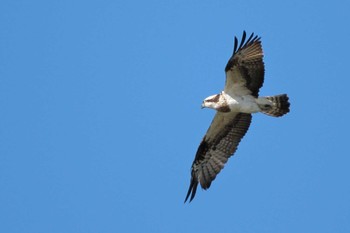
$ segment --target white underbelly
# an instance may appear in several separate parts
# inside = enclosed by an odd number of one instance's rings
[[[245,96],[228,96],[227,100],[230,108],[233,112],[251,113],[255,113],[260,111],[260,109],[256,102],[255,98],[252,96],[249,95]]]

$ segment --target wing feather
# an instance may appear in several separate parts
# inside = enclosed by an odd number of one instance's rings
[[[249,94],[258,97],[259,90],[262,86],[264,81],[264,71],[263,52],[260,37],[254,35],[254,33],[251,34],[247,41],[245,41],[246,37],[246,33],[244,30],[241,41],[238,47],[238,40],[235,36],[233,55],[229,60],[225,68],[226,76],[225,92],[237,95],[245,95]]]
[[[235,152],[241,140],[246,133],[250,125],[252,116],[251,114],[239,113],[224,113],[218,112],[215,116],[212,123],[202,141],[198,149],[192,165],[190,186],[186,196],[185,203],[189,197],[191,202],[195,196],[198,184],[200,184],[203,189],[208,189],[213,181],[221,170],[223,169],[225,164],[228,160]]]

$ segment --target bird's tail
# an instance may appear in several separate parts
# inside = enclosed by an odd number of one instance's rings
[[[260,97],[257,102],[259,106],[261,109],[262,113],[275,117],[279,117],[284,115],[290,111],[289,109],[290,105],[288,96],[286,94],[282,94],[280,95],[272,96]]]

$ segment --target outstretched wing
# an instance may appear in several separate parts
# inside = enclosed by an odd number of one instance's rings
[[[203,189],[208,189],[217,175],[223,168],[229,157],[231,157],[236,150],[240,141],[246,133],[250,125],[252,116],[250,114],[229,112],[231,113],[225,113],[217,112],[211,124],[198,149],[192,165],[190,186],[186,197],[185,202],[190,198],[191,202],[195,196],[198,184],[199,182]]]
[[[259,90],[262,86],[264,81],[264,67],[262,46],[261,44],[260,37],[254,35],[254,33],[251,34],[247,41],[245,41],[246,37],[246,32],[244,32],[240,43],[238,47],[238,40],[235,36],[233,55],[229,60],[225,68],[226,76],[226,82],[224,91],[229,94],[242,95],[252,95],[256,97],[258,96]]]

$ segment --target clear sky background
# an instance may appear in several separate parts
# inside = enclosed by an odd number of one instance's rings
[[[224,1],[73,1],[24,1],[2,0],[0,4],[0,232],[8,233],[145,232],[242,232],[246,233],[267,232],[350,232],[350,168],[349,107],[350,1],[258,1],[246,0]],[[253,123],[235,155],[229,161],[207,192],[200,190],[191,204],[183,204],[190,180],[190,167],[198,146],[214,115],[214,110],[199,109],[203,99],[222,90],[224,83],[224,67],[232,53],[234,36],[241,37],[243,31],[254,32],[262,37],[266,68],[265,82],[260,94],[265,95],[288,93],[291,103],[291,113],[278,119],[259,114],[253,116]]]

